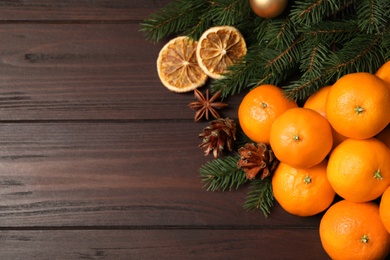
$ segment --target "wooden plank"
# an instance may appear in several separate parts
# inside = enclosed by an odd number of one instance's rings
[[[0,236],[2,247],[0,254],[1,259],[319,259],[329,259],[322,248],[317,230],[309,229],[300,230],[292,229],[264,229],[258,230],[254,229],[242,230],[207,230],[77,230],[1,231]]]
[[[86,21],[90,20],[95,21],[105,21],[109,20],[114,21],[127,21],[142,20],[151,13],[157,11],[171,1],[167,0],[157,1],[146,0],[138,1],[118,0],[114,1],[110,0],[97,0],[93,1],[83,0],[37,0],[33,1],[0,1],[0,21],[8,22],[23,21],[28,21],[32,22],[37,21]]]
[[[237,191],[227,192],[206,192],[198,176],[198,168],[213,157],[204,157],[203,152],[197,146],[200,142],[196,135],[202,128],[200,124],[163,122],[157,123],[53,123],[36,123],[2,124],[0,131],[2,137],[0,155],[0,227],[79,226],[238,226],[266,226],[317,227],[319,222],[319,216],[311,218],[300,218],[287,214],[279,207],[275,207],[272,216],[267,219],[260,212],[247,212],[242,208],[248,189],[244,186]]]
[[[113,25],[115,24],[61,25],[26,24],[22,26],[16,25],[3,25],[0,31],[0,69],[1,73],[0,84],[0,115],[2,120],[47,120],[116,119],[126,120],[141,119],[192,119],[195,112],[188,108],[188,103],[194,101],[193,93],[178,94],[169,91],[159,82],[155,62],[163,43],[154,45],[146,41],[139,31],[139,25],[133,24]],[[222,116],[236,117],[239,97],[235,97],[229,103],[230,107],[222,111]]]

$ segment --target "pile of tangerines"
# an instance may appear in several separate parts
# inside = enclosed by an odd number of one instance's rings
[[[331,86],[325,86],[308,98],[301,108],[295,102],[286,98],[279,87],[271,85],[262,85],[255,88],[246,95],[239,106],[238,115],[240,125],[245,134],[254,141],[269,144],[280,162],[272,177],[272,186],[275,199],[287,212],[300,216],[311,216],[324,211],[319,228],[319,232],[322,245],[332,259],[384,259],[390,252],[390,73],[390,61],[382,66],[375,74],[361,72],[348,74],[342,77]]]
[[[280,162],[272,177],[272,186],[275,199],[287,212],[300,216],[311,216],[325,211],[320,223],[319,231],[322,244],[326,252],[334,259],[384,259],[390,251],[390,60],[375,73],[353,73],[343,76],[331,86],[325,86],[308,98],[303,107],[298,107],[297,103],[286,98],[281,88],[273,85],[262,85],[255,88],[246,95],[240,104],[238,112],[239,123],[245,134],[254,141],[269,144]],[[179,93],[191,91],[205,84],[208,78],[220,79],[227,67],[246,53],[246,45],[243,37],[236,28],[229,26],[218,26],[205,31],[197,42],[184,36],[177,37],[168,42],[162,49],[157,60],[157,71],[163,85],[170,90]]]

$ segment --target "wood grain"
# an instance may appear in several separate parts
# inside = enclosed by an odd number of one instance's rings
[[[2,246],[2,256],[8,259],[328,259],[319,242],[318,231],[309,229],[301,230],[292,229],[288,230],[255,230],[248,230],[81,230],[4,231],[0,235]],[[295,252],[294,256],[290,252]]]
[[[2,199],[0,203],[0,227],[65,226],[150,226],[158,227],[171,226],[202,226],[211,227],[236,226],[240,227],[251,226],[275,226],[298,227],[302,225],[317,227],[319,218],[297,218],[286,213],[280,208],[276,206],[271,218],[265,219],[261,212],[247,212],[243,210],[243,205],[248,189],[244,186],[237,191],[227,192],[207,192],[203,187],[197,171],[201,164],[212,158],[204,158],[203,151],[197,148],[198,139],[188,137],[194,126],[192,122],[180,124],[180,128],[172,128],[173,123],[152,123],[55,123],[3,124],[0,133],[5,139],[1,144],[0,158],[2,162],[0,166],[0,195]],[[174,144],[177,148],[172,149],[169,144]]]
[[[318,227],[321,215],[305,218],[289,215],[277,203],[268,219],[259,212],[247,212],[242,208],[248,191],[247,186],[228,192],[209,192],[204,189],[198,174],[199,167],[213,158],[204,156],[198,145],[200,141],[198,135],[208,123],[204,121],[193,123],[194,112],[186,106],[194,100],[193,93],[177,94],[164,89],[158,78],[155,64],[159,51],[168,39],[155,44],[149,43],[139,31],[142,20],[171,1],[85,0],[50,0],[16,1],[6,0],[0,2],[0,233],[0,259],[254,259],[328,259],[319,240]],[[237,119],[237,109],[244,93],[225,100],[230,106],[221,111],[222,116]]]
[[[150,0],[138,0],[134,1],[124,0],[96,0],[92,1],[86,0],[64,0],[60,1],[56,0],[15,1],[13,0],[4,0],[0,2],[0,20],[6,22],[16,22],[20,21],[29,22],[69,22],[104,22],[137,21],[145,19],[148,15],[160,9],[170,2],[169,0],[154,1]]]
[[[18,25],[4,25],[0,30],[3,35],[0,39],[0,69],[3,75],[0,80],[0,115],[2,120],[46,120],[117,119],[145,120],[150,119],[193,119],[194,112],[187,107],[188,103],[194,100],[193,93],[178,94],[168,91],[160,82],[157,75],[156,64],[158,53],[163,43],[155,45],[147,42],[139,31],[139,26],[134,24],[126,25],[101,24],[93,25],[57,25],[26,24],[22,26]],[[222,111],[222,116],[236,117],[238,104],[243,96],[237,96],[229,102],[230,107]]]

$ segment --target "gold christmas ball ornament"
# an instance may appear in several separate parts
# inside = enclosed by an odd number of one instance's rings
[[[259,16],[263,18],[273,18],[281,14],[287,6],[288,0],[249,0],[252,10]]]

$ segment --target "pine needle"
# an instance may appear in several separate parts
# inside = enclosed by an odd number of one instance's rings
[[[212,19],[216,25],[224,25],[228,24],[232,26],[235,26],[239,24],[244,20],[251,16],[251,10],[249,7],[249,0],[213,0],[209,12]]]
[[[201,24],[201,26],[205,22],[202,15],[204,10],[207,6],[207,0],[193,0],[189,1],[185,0],[177,0],[167,5],[158,12],[152,14],[142,22],[140,31],[144,33],[146,38],[153,42],[157,42],[166,36],[179,33],[188,32]],[[201,27],[202,29],[206,26]]]
[[[241,185],[247,181],[245,173],[242,169],[238,169],[237,162],[239,158],[238,153],[234,156],[227,156],[222,158],[218,158],[208,162],[200,167],[199,171],[200,177],[204,183],[204,187],[209,191],[224,191],[229,190],[230,192],[233,188],[238,189],[240,185]]]
[[[274,198],[273,194],[272,187],[271,177],[268,177],[262,180],[258,179],[253,180],[250,184],[250,190],[247,197],[244,205],[244,209],[249,210],[256,210],[260,209],[263,213],[265,217],[268,217],[274,204]]]
[[[361,30],[371,34],[371,33],[375,33],[380,32],[383,27],[388,23],[389,15],[390,4],[389,0],[378,0],[374,1],[370,0],[362,0],[357,2],[357,10],[359,26]]]
[[[295,1],[293,6],[291,10],[291,15],[293,20],[295,24],[303,24],[308,26],[319,23],[332,14],[336,13],[339,9],[343,1],[329,0],[325,1],[311,0],[307,0],[305,1]]]

